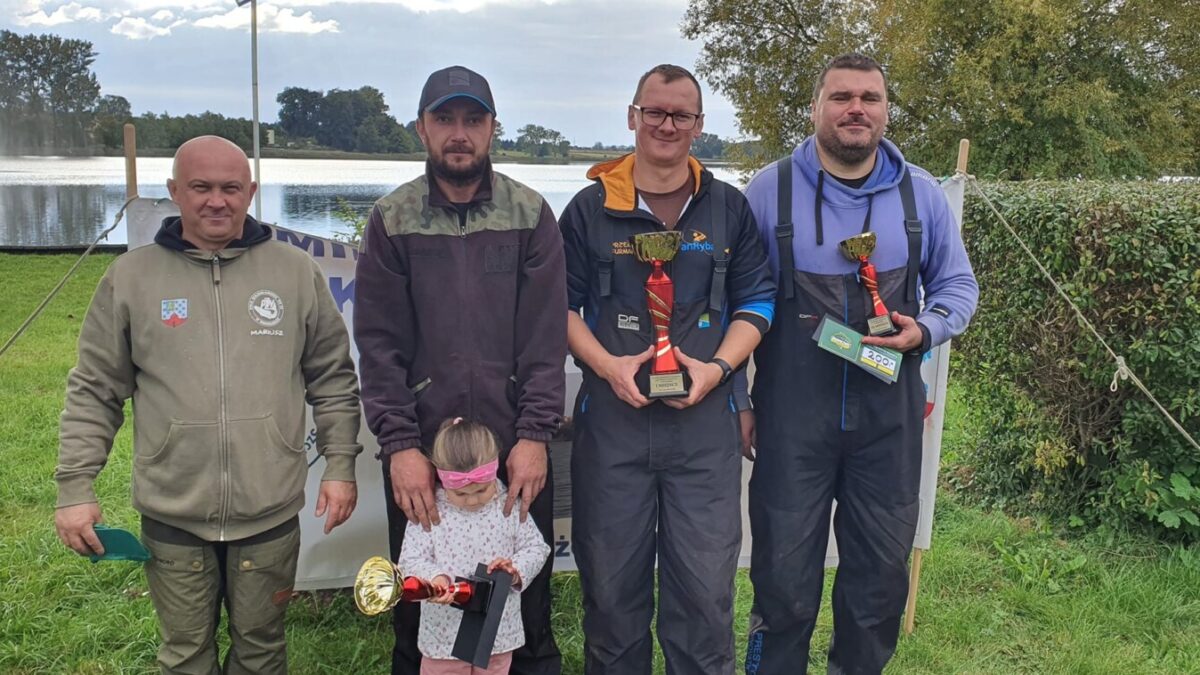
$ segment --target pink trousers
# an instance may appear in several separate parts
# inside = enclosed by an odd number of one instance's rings
[[[512,651],[492,655],[486,668],[478,668],[467,662],[456,659],[433,659],[426,657],[422,657],[420,675],[508,675],[512,659]]]

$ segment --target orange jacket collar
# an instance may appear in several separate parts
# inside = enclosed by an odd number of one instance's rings
[[[635,159],[634,152],[621,157],[594,165],[586,174],[589,179],[600,180],[605,189],[605,208],[617,211],[634,211],[637,207],[636,189],[634,184],[633,171]],[[688,164],[694,179],[694,195],[699,191],[703,167],[697,159],[689,155]]]

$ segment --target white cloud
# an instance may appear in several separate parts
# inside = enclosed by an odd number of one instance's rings
[[[312,34],[327,32],[335,33],[340,32],[339,23],[335,20],[317,21],[310,10],[298,16],[292,8],[280,9],[273,5],[261,5],[258,10],[259,31],[268,32]],[[195,21],[193,25],[203,28],[238,29],[249,27],[250,21],[250,9],[245,7],[239,7],[226,13],[205,17]]]
[[[357,4],[396,5],[416,13],[429,13],[445,11],[456,11],[464,14],[491,6],[500,7],[534,7],[558,4],[572,0],[352,0]],[[341,4],[348,4],[349,0],[294,0],[287,4],[299,7],[311,7]],[[671,2],[686,2],[686,0],[667,0]]]
[[[125,17],[112,27],[111,32],[133,40],[147,40],[170,35],[172,28],[156,26],[145,19],[140,17]]]
[[[86,7],[74,2],[60,6],[51,13],[47,13],[44,8],[38,8],[38,3],[29,3],[26,8],[36,10],[24,15],[15,16],[15,23],[22,26],[38,25],[43,26],[52,26],[80,21],[101,21],[107,18],[106,12],[94,7]]]
[[[161,22],[168,21],[174,17],[174,13],[166,8],[155,13],[151,18],[154,21]]]
[[[273,18],[273,23],[268,19],[267,31],[312,34],[324,32],[339,32],[339,25],[336,20],[316,21],[311,11],[297,16],[293,9],[287,8],[279,11]]]

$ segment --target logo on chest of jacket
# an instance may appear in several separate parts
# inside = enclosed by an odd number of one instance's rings
[[[276,326],[281,322],[284,312],[284,304],[280,296],[271,290],[257,290],[250,296],[248,304],[248,311],[251,319],[259,325],[269,328]]]
[[[640,318],[638,315],[624,314],[618,314],[618,329],[634,331],[640,331]]]
[[[616,241],[612,242],[612,253],[614,256],[619,255],[634,255],[634,251],[632,243],[627,240],[620,241]]]
[[[696,230],[692,230],[685,236],[690,236],[690,241],[684,242],[680,248],[681,252],[696,251],[701,251],[710,254],[715,250],[711,242],[707,241],[707,237],[703,232]]]
[[[188,319],[188,300],[184,298],[182,299],[163,299],[161,302],[161,320],[167,326],[173,328],[183,324]]]

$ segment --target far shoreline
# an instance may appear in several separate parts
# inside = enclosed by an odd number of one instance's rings
[[[426,152],[406,153],[367,153],[336,150],[264,147],[260,149],[262,159],[340,160],[395,161],[412,161],[425,162]],[[568,157],[535,157],[526,153],[500,149],[491,153],[493,163],[544,165],[592,164],[617,158],[625,155],[628,151],[618,151],[572,148]],[[34,157],[79,159],[93,157],[123,157],[124,153],[120,149],[108,148],[90,148],[75,152],[61,151],[47,155],[0,155],[0,157]],[[174,156],[175,148],[146,148],[138,147],[137,152],[138,158],[169,158]],[[724,167],[732,165],[727,159],[699,159],[705,166]]]

